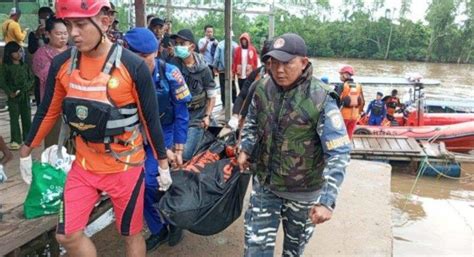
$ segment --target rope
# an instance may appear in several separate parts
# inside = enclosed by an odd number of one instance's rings
[[[426,155],[424,161],[422,161],[420,166],[418,169],[416,178],[414,183],[412,186],[410,191],[408,195],[406,195],[405,203],[404,204],[403,209],[405,209],[409,199],[410,194],[411,195],[413,195],[413,193],[419,180],[419,179],[426,169],[426,168],[425,164],[428,158]]]
[[[435,171],[439,176],[447,178],[447,179],[458,180],[470,179],[474,177],[473,175],[469,176],[459,177],[453,177],[445,174],[440,171],[433,166],[428,160],[428,158],[426,158],[426,165],[427,165]],[[445,165],[447,166],[447,162]]]

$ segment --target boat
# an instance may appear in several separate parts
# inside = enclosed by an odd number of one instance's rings
[[[462,112],[448,111],[443,111],[436,112],[437,107],[446,110],[454,110],[454,106],[462,107],[468,110],[471,104],[453,103],[450,105],[443,101],[426,100],[422,91],[426,87],[440,86],[440,81],[421,78],[418,74],[412,74],[403,78],[363,77],[354,76],[354,81],[365,86],[408,86],[412,87],[409,103],[404,105],[395,116],[395,120],[390,122],[384,121],[381,126],[368,126],[366,117],[361,119],[355,129],[354,134],[388,136],[403,136],[413,138],[419,141],[444,142],[448,150],[462,153],[469,152],[474,150],[474,112],[466,111]],[[329,78],[329,84],[339,84],[342,82]],[[449,106],[450,109],[445,108]]]
[[[425,113],[474,113],[474,103],[462,101],[464,100],[462,99],[457,100],[459,101],[451,100],[427,99],[426,101],[425,99]]]

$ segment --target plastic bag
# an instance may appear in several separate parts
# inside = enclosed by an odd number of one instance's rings
[[[64,186],[66,179],[66,174],[62,169],[58,169],[47,163],[34,162],[32,168],[32,181],[26,198],[24,204],[24,214],[27,219],[30,219],[58,213],[61,205]]]
[[[67,173],[69,172],[72,166],[73,161],[75,160],[75,156],[73,155],[69,155],[66,149],[63,145],[62,150],[62,159],[59,159],[58,154],[58,146],[56,145],[52,145],[44,150],[42,153],[41,158],[41,162],[43,163],[47,163],[58,169],[62,169],[63,170]]]
[[[0,184],[6,181],[8,178],[4,170],[4,168],[2,164],[0,164]]]

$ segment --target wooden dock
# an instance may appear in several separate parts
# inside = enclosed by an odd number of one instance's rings
[[[432,161],[446,161],[446,160],[458,162],[474,162],[474,157],[469,155],[465,155],[451,152],[447,150],[443,142],[439,143],[431,143],[424,141],[419,142],[413,138],[398,136],[394,136],[360,135],[354,135],[352,141],[352,158],[356,159],[375,160],[400,161],[420,161],[428,157]]]
[[[23,203],[27,193],[28,187],[23,181],[20,176],[14,176],[4,183],[0,185],[0,256],[16,257],[17,256],[28,256],[26,255],[36,256],[37,251],[41,251],[48,243],[51,252],[51,256],[59,256],[59,247],[55,239],[54,234],[57,221],[57,215],[51,215],[29,220],[25,219],[23,215]],[[111,208],[111,204],[108,200],[100,203],[92,215],[91,220],[98,218],[102,214]]]

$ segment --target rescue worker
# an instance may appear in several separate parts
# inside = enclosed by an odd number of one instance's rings
[[[186,83],[191,91],[192,99],[188,106],[190,118],[187,140],[184,149],[183,158],[186,162],[191,159],[205,131],[209,127],[212,111],[215,104],[217,92],[215,83],[211,71],[204,60],[201,54],[195,52],[197,44],[195,43],[194,36],[191,30],[187,29],[183,29],[176,34],[171,35],[170,38],[175,40],[176,45],[174,49],[174,57],[171,63],[178,67],[185,79]]]
[[[396,120],[395,119],[394,115],[396,111],[396,109],[402,106],[400,100],[397,95],[398,95],[398,90],[394,89],[393,89],[391,93],[391,96],[386,96],[383,100],[386,106],[387,111],[387,115],[386,116],[388,120],[392,122]]]
[[[101,191],[107,193],[113,204],[116,220],[116,227],[125,240],[126,257],[144,257],[146,253],[144,238],[141,233],[143,225],[144,180],[143,163],[145,156],[141,127],[159,163],[159,173],[158,182],[161,190],[167,190],[172,182],[169,170],[162,130],[157,110],[158,105],[150,72],[145,62],[128,50],[124,49],[119,45],[111,43],[106,34],[111,22],[110,5],[109,0],[56,0],[57,17],[65,20],[75,47],[60,54],[53,61],[47,81],[45,97],[34,118],[33,125],[26,141],[20,150],[20,170],[24,181],[31,184],[32,149],[39,146],[62,112],[62,118],[72,131],[71,135],[75,140],[76,158],[66,180],[56,233],[57,241],[65,248],[70,256],[95,257],[97,253],[92,241],[83,232],[94,206],[100,198]]]
[[[349,161],[350,143],[337,102],[338,96],[319,80],[312,76],[313,68],[307,57],[307,48],[305,42],[299,35],[288,33],[276,38],[270,51],[263,58],[270,58],[271,66],[270,76],[257,82],[255,93],[245,121],[242,136],[241,150],[238,160],[241,171],[249,168],[248,158],[252,156],[256,163],[249,208],[245,214],[245,256],[273,256],[277,231],[281,220],[284,230],[283,256],[303,256],[304,247],[311,237],[316,224],[324,223],[332,217],[339,188],[344,178],[346,167]]]
[[[361,84],[355,83],[352,77],[355,73],[355,72],[352,66],[347,65],[342,67],[339,71],[340,79],[343,83],[343,85],[340,92],[339,92],[342,105],[341,111],[348,134],[349,138],[351,139],[357,123],[361,116],[365,103]]]
[[[124,38],[129,49],[142,57],[148,65],[154,81],[157,100],[158,98],[160,119],[163,130],[168,159],[175,167],[183,165],[182,156],[187,135],[189,116],[187,104],[191,99],[191,95],[183,77],[176,66],[166,63],[162,60],[156,57],[160,45],[154,34],[148,28],[134,28],[126,33]],[[147,155],[145,165],[145,197],[144,216],[151,233],[150,237],[146,240],[147,251],[150,251],[161,245],[168,240],[168,231],[167,224],[162,222],[160,217],[156,209],[153,205],[159,202],[161,195],[158,189],[159,186],[156,179],[158,175],[158,164],[153,155],[152,148],[146,144],[145,149]]]
[[[369,118],[368,125],[377,126],[381,125],[382,121],[385,119],[386,115],[386,108],[384,102],[382,101],[383,93],[379,92],[377,92],[377,94],[376,99],[372,100],[369,105],[365,114],[369,116]]]

